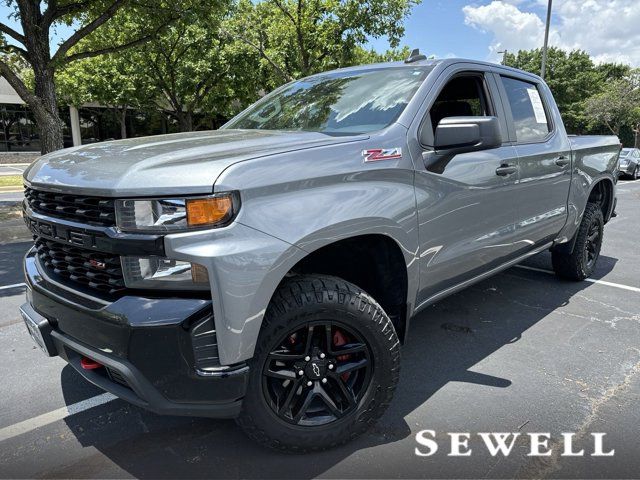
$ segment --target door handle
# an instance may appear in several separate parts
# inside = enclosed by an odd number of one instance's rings
[[[499,176],[507,176],[513,174],[517,172],[517,168],[516,166],[508,165],[502,165],[496,169],[496,174]]]
[[[562,167],[567,166],[570,162],[569,158],[565,156],[560,156],[555,160],[555,164],[558,166]]]

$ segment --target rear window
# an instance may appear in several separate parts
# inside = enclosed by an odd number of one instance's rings
[[[502,77],[502,81],[504,86],[512,113],[515,126],[517,141],[521,143],[528,143],[542,141],[546,138],[550,131],[550,124],[542,98],[536,85],[531,83],[507,77]]]

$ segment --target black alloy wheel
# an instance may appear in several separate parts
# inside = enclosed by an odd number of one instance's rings
[[[280,419],[295,425],[308,426],[320,426],[336,421],[353,411],[369,386],[373,367],[370,349],[361,336],[344,324],[327,320],[307,324],[286,334],[269,354],[263,370],[263,392],[269,405]]]

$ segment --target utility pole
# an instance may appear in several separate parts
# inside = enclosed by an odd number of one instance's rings
[[[547,11],[545,33],[544,40],[544,44],[542,53],[542,57],[541,76],[544,80],[546,72],[547,55],[548,49],[548,40],[551,20],[552,4],[552,0],[548,0],[548,7]]]
[[[501,54],[503,54],[503,59],[502,64],[503,66],[507,66],[507,58],[508,50],[504,49],[506,50],[501,51],[497,51],[496,53]]]

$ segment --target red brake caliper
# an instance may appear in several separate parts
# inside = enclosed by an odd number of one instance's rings
[[[339,347],[348,343],[348,338],[344,335],[340,329],[336,329],[333,335],[333,347]],[[351,355],[347,354],[345,355],[341,355],[337,356],[337,360],[342,362],[348,360]],[[347,381],[351,373],[344,373],[341,377],[343,381]]]

